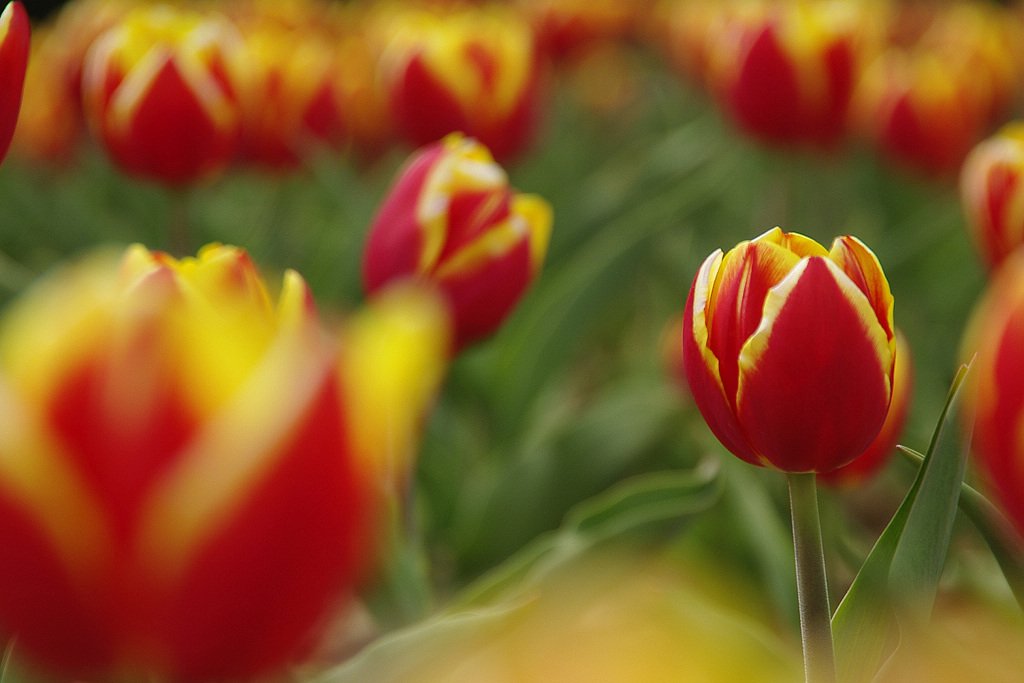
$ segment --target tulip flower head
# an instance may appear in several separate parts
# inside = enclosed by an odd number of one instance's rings
[[[178,10],[163,5],[135,10],[95,41],[86,58],[82,84],[86,118],[110,155],[125,171],[174,186],[190,182],[220,171],[235,157],[239,143],[241,114],[239,96],[242,77],[240,37],[225,19]]]
[[[1020,361],[1024,352],[1024,251],[1018,250],[1007,257],[991,279],[988,288],[973,314],[963,344],[964,358],[974,357],[968,380],[964,416],[973,421],[972,451],[1000,506],[1008,515],[1019,533],[1024,534],[1024,390],[1024,365]]]
[[[390,87],[392,106],[399,131],[415,145],[430,144],[453,132],[460,132],[480,140],[498,160],[506,160],[523,151],[533,139],[539,111],[539,71],[536,51],[530,27],[514,13],[468,9],[462,12],[441,16],[425,12],[398,19],[396,33],[380,58],[384,76]]]
[[[781,144],[806,144],[818,147],[833,147],[844,133],[845,119],[852,92],[856,55],[853,34],[856,16],[851,4],[794,2],[790,3],[757,3],[741,6],[743,11],[730,11],[723,38],[712,46],[713,87],[717,90],[727,111],[742,129],[763,142]]]
[[[88,680],[242,680],[272,673],[308,654],[329,617],[343,605],[366,570],[379,480],[402,463],[383,462],[397,448],[407,450],[415,421],[440,372],[420,370],[445,359],[444,320],[408,303],[391,304],[339,350],[337,340],[323,332],[305,281],[289,270],[275,301],[244,251],[215,244],[182,261],[134,245],[119,261],[92,259],[57,273],[22,297],[0,323],[0,562],[0,637],[17,636],[19,654],[49,674]],[[392,366],[379,362],[372,377],[359,374],[357,358],[381,357],[365,346],[387,347]],[[402,444],[372,430],[401,428]],[[369,381],[374,394],[361,397]]]
[[[830,486],[849,487],[861,485],[877,474],[889,461],[895,450],[896,445],[905,425],[908,416],[913,394],[913,363],[909,344],[901,331],[897,330],[897,338],[895,366],[893,381],[893,395],[886,418],[881,430],[865,451],[851,462],[830,472],[818,475],[818,481]]]
[[[861,455],[881,429],[891,400],[896,345],[893,321],[893,301],[887,281],[874,254],[855,237],[836,238],[830,251],[808,238],[776,228],[751,241],[741,243],[724,255],[718,250],[705,259],[691,287],[684,314],[682,348],[687,379],[697,405],[712,431],[729,451],[749,463],[790,472],[829,472]]]
[[[995,268],[1015,249],[1024,243],[1024,124],[1016,122],[1006,126],[992,137],[978,144],[971,152],[963,166],[960,178],[960,193],[967,224],[977,248],[990,268]]]
[[[30,29],[28,17],[21,3],[16,0],[7,4],[0,16],[0,161],[5,157],[15,130],[21,105],[23,89],[29,55]]]
[[[371,295],[397,279],[413,278],[438,287],[448,299],[454,320],[456,349],[491,334],[515,306],[540,269],[547,249],[552,219],[550,205],[540,197],[520,193],[510,187],[505,171],[493,161],[486,148],[475,140],[455,134],[412,155],[374,218],[364,254],[363,277],[365,291]]]

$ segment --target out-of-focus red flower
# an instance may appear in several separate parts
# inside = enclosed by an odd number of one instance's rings
[[[845,122],[853,88],[858,59],[855,35],[859,18],[855,6],[848,3],[780,2],[744,5],[729,12],[723,33],[709,48],[712,87],[727,112],[744,131],[765,142],[789,145],[802,144],[825,148],[835,146],[845,132]]]
[[[275,167],[285,167],[297,165],[303,156],[317,145],[339,146],[345,136],[337,53],[332,41],[314,30],[298,31],[265,24],[243,32],[252,71],[250,96],[246,97],[243,121],[243,159]]]
[[[960,194],[967,224],[975,244],[989,267],[994,269],[1015,249],[1024,243],[1024,124],[1017,122],[1006,126],[992,137],[978,144],[972,151],[963,165],[960,178]]]
[[[223,18],[159,6],[136,10],[94,42],[87,56],[83,76],[83,95],[87,120],[112,157],[125,171],[172,185],[193,181],[223,169],[238,152],[241,116],[239,98],[242,69],[241,41],[233,26]]]
[[[15,0],[7,4],[0,16],[0,161],[4,158],[13,137],[19,114],[29,54],[30,38],[30,27],[27,14],[19,1]]]
[[[82,133],[81,102],[64,80],[65,54],[52,29],[35,31],[25,79],[25,88],[21,111],[12,141],[12,154],[38,162],[59,164],[67,162],[72,158]]]
[[[974,358],[968,380],[967,398],[964,415],[973,420],[972,451],[998,502],[1013,522],[1020,533],[1024,534],[1024,400],[1024,317],[1024,250],[1018,249],[1006,258],[990,280],[988,288],[974,312],[963,342],[964,359]]]
[[[880,432],[864,452],[850,463],[830,472],[818,474],[818,481],[831,486],[856,486],[868,480],[884,467],[893,454],[896,445],[905,425],[913,395],[913,363],[910,347],[904,335],[897,329],[895,367],[893,381],[893,393],[888,412]]]
[[[382,71],[390,91],[390,99],[399,131],[415,145],[430,144],[453,132],[460,132],[477,139],[501,162],[524,151],[535,137],[540,111],[540,74],[538,57],[530,27],[515,12],[478,8],[453,13],[407,12],[395,19],[393,37],[381,57]]]
[[[519,0],[518,4],[534,28],[540,52],[557,61],[572,60],[588,52],[593,46],[626,40],[637,26],[638,16],[643,10],[644,2],[622,2],[618,0]]]
[[[753,240],[741,243],[724,255],[719,249],[705,260],[694,280],[684,311],[682,346],[686,374],[694,399],[710,428],[726,448],[746,462],[790,472],[827,472],[846,464],[865,451],[880,430],[890,405],[896,347],[893,319],[893,300],[885,277],[874,254],[855,237],[837,237],[829,251],[811,239],[776,228]]]
[[[453,135],[414,154],[399,175],[373,221],[364,254],[363,279],[366,292],[372,295],[392,281],[408,278],[425,281],[441,289],[450,302],[454,320],[456,349],[491,334],[505,319],[537,275],[546,254],[552,219],[550,205],[539,196],[522,194],[511,188],[504,170],[495,163],[485,147],[473,139]]]
[[[328,617],[344,605],[367,568],[380,488],[399,465],[390,461],[407,451],[447,354],[443,308],[407,297],[386,303],[341,344],[321,328],[307,285],[290,270],[275,301],[244,251],[215,244],[203,249],[197,258],[179,260],[135,245],[118,262],[96,257],[53,275],[14,304],[0,325],[0,502],[0,634],[17,637],[19,653],[48,674],[84,679],[241,680],[271,673],[308,655]],[[377,358],[372,373],[362,376],[360,358]]]

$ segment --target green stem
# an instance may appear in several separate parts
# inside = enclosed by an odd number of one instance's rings
[[[836,678],[834,654],[831,627],[831,615],[827,587],[820,520],[817,502],[816,481],[814,473],[788,473],[796,565],[797,587],[806,682],[811,683],[835,682]]]

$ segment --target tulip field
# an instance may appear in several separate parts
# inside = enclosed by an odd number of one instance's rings
[[[1024,664],[1024,6],[980,0],[490,0],[71,0],[45,17],[27,0],[11,0],[0,15],[0,682],[305,681],[320,683],[642,683],[668,681],[1017,681]]]

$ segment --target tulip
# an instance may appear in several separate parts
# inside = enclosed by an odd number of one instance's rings
[[[851,107],[851,126],[895,162],[931,176],[942,177],[956,172],[974,143],[978,140],[991,104],[968,62],[952,60],[934,52],[907,52],[900,50],[889,50],[869,65],[860,78]]]
[[[29,53],[30,31],[28,16],[20,2],[14,1],[9,3],[0,15],[0,161],[5,157],[14,133],[20,109]]]
[[[623,3],[616,0],[519,0],[519,5],[534,27],[540,51],[557,61],[573,60],[586,53],[591,47],[612,42],[623,42],[633,30],[644,3]]]
[[[843,135],[846,115],[852,93],[857,54],[854,39],[856,13],[852,6],[839,3],[795,3],[755,4],[743,11],[731,11],[722,37],[711,46],[711,78],[725,109],[742,129],[761,141],[786,145],[803,144],[826,148],[834,146]]]
[[[364,253],[363,270],[364,288],[370,296],[392,281],[411,278],[430,283],[444,293],[451,305],[457,350],[492,333],[511,311],[539,271],[546,253],[552,218],[549,204],[538,196],[522,194],[510,187],[506,174],[479,142],[454,134],[415,153],[406,164],[374,218]]]
[[[1024,242],[1024,129],[1024,125],[1018,122],[1007,125],[992,137],[978,144],[971,152],[963,166],[960,178],[960,193],[967,224],[977,248],[990,268],[995,269],[1010,253]]]
[[[888,463],[907,420],[913,393],[913,364],[910,346],[902,332],[897,329],[895,367],[893,381],[893,394],[889,409],[881,430],[865,451],[850,463],[828,473],[818,474],[818,481],[831,486],[843,487],[856,486],[864,483],[874,476]]]
[[[876,256],[855,237],[836,238],[829,252],[811,239],[776,228],[751,241],[741,243],[724,255],[719,249],[708,257],[697,273],[686,304],[682,339],[685,370],[696,404],[715,435],[729,451],[749,463],[795,473],[827,472],[846,464],[865,451],[882,427],[891,400],[895,346],[892,296]]]
[[[172,185],[179,185],[208,176],[224,168],[238,151],[240,127],[239,83],[242,79],[240,39],[232,26],[224,19],[173,9],[167,5],[136,10],[96,40],[86,57],[82,84],[86,118],[112,158],[127,172]]]
[[[453,132],[460,132],[480,140],[498,160],[507,160],[522,152],[531,142],[535,132],[539,111],[539,67],[535,46],[529,26],[514,13],[477,9],[441,16],[428,13],[417,13],[398,20],[395,35],[381,56],[383,74],[391,93],[392,108],[399,131],[415,145],[430,144]]]
[[[1024,352],[1024,251],[1018,250],[1006,258],[990,281],[988,288],[972,316],[963,345],[965,359],[974,358],[968,378],[964,415],[969,423],[973,420],[972,451],[1000,506],[1007,514],[1019,532],[1024,534],[1024,436],[1024,365],[1020,361]]]
[[[355,342],[382,344],[396,334],[366,334],[342,348],[321,329],[308,287],[297,273],[286,272],[276,303],[246,254],[237,248],[213,245],[181,261],[134,245],[118,262],[96,257],[59,272],[29,291],[0,322],[0,553],[0,637],[17,637],[18,654],[48,675],[89,680],[239,680],[268,675],[309,655],[331,614],[347,604],[367,566],[384,453],[367,449],[385,440],[369,431],[418,412],[403,404],[389,405],[386,421],[366,409],[379,399],[361,399],[361,382],[386,383],[391,401],[423,398],[423,389],[402,391],[386,363],[362,381],[348,367],[348,357],[374,355]],[[416,308],[405,341],[421,359],[434,347],[439,321]],[[393,328],[400,306],[378,315]],[[411,351],[390,341],[386,346],[400,359]]]
[[[337,146],[343,138],[344,124],[336,52],[327,38],[311,31],[286,30],[267,25],[245,32],[245,39],[253,72],[253,95],[247,99],[243,124],[243,155],[246,160],[275,167],[286,167],[298,164],[304,153],[316,144]]]

